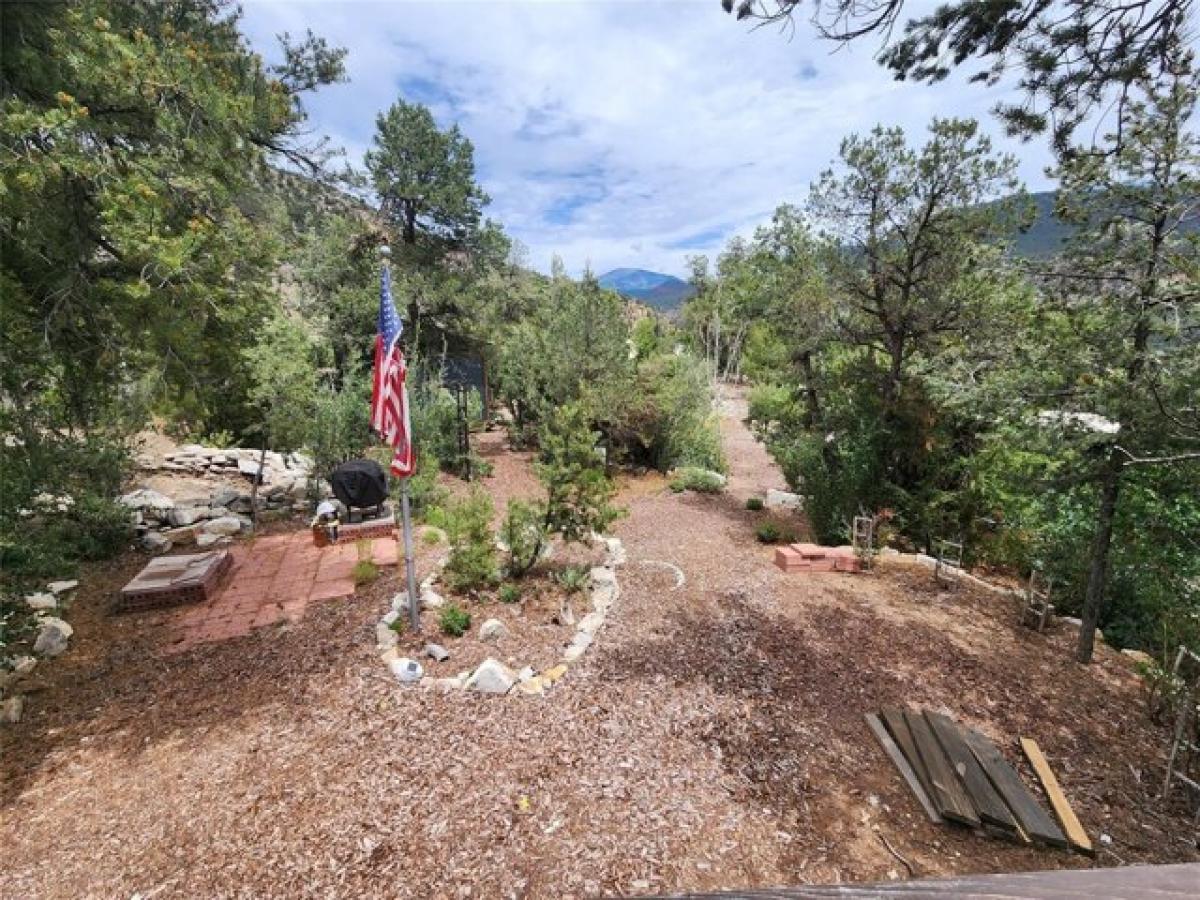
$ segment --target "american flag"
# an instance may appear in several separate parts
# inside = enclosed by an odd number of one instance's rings
[[[371,426],[387,444],[395,448],[390,470],[399,477],[409,477],[415,472],[406,386],[406,365],[398,342],[404,328],[392,301],[389,269],[385,266],[382,273],[379,314],[374,366],[374,375],[371,405]]]

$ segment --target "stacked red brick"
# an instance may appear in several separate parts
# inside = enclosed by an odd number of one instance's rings
[[[775,552],[775,565],[785,572],[857,572],[863,569],[862,561],[850,546],[826,547],[808,543],[796,543],[785,547],[777,548]]]

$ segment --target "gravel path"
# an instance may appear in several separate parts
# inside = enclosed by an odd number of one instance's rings
[[[770,549],[755,543],[743,496],[783,482],[744,428],[738,398],[726,402],[723,429],[734,478],[725,496],[672,495],[653,478],[627,484],[622,496],[630,514],[615,527],[631,558],[620,574],[623,593],[592,651],[545,698],[491,698],[399,688],[374,657],[372,629],[395,585],[385,580],[350,601],[321,604],[301,622],[170,657],[157,653],[162,636],[154,616],[104,616],[101,599],[138,568],[136,558],[89,577],[76,610],[73,651],[35,674],[25,722],[1,732],[0,897],[577,897],[899,877],[904,872],[880,836],[909,860],[918,876],[1085,865],[1079,856],[1020,848],[927,823],[861,722],[863,712],[901,701],[943,708],[1010,745],[1018,731],[1039,739],[1087,828],[1114,838],[1101,863],[1197,860],[1186,812],[1150,800],[1162,765],[1162,734],[1146,722],[1131,669],[1109,650],[1088,670],[1069,662],[1069,632],[1034,635],[1014,627],[1015,610],[990,596],[932,591],[927,574],[899,568],[865,576],[784,576],[770,566]],[[497,464],[506,496],[518,481]],[[422,547],[422,568],[435,551]]]

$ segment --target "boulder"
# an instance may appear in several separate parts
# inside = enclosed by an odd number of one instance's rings
[[[488,694],[507,694],[516,682],[516,675],[512,670],[496,659],[489,657],[474,670],[466,681],[465,686],[467,690]]]
[[[78,580],[60,580],[51,582],[47,585],[47,589],[56,596],[63,594],[76,588],[79,584]]]
[[[24,697],[19,696],[0,701],[0,723],[14,724],[20,721],[23,711]]]
[[[235,535],[241,532],[242,528],[242,521],[239,517],[231,515],[209,520],[203,525],[203,529],[206,533],[211,534],[229,536]]]
[[[232,543],[232,538],[227,536],[220,535],[201,532],[195,535],[195,542],[198,549],[209,549],[215,547],[228,545]]]
[[[492,618],[486,621],[480,626],[479,633],[479,640],[487,642],[493,642],[505,637],[508,635],[508,631],[504,624],[500,620]]]
[[[205,517],[203,509],[192,507],[185,508],[177,506],[167,511],[165,518],[172,526],[177,528],[192,525]]]
[[[41,628],[33,648],[34,652],[46,656],[56,657],[66,650],[69,644],[69,640],[73,633],[73,629],[66,621],[53,617],[45,617],[40,620]]]
[[[406,657],[401,657],[389,663],[389,668],[394,676],[402,683],[416,683],[423,677],[423,669],[417,661]]]
[[[36,659],[31,656],[22,656],[17,658],[11,670],[0,668],[0,694],[28,675],[36,665]]]
[[[24,596],[25,602],[30,609],[41,611],[51,610],[57,608],[57,599],[54,593],[48,592],[38,592]]]
[[[160,492],[149,489],[139,489],[120,497],[118,502],[132,509],[145,510],[166,510],[174,508],[175,501]]]
[[[440,594],[431,589],[422,590],[420,597],[422,608],[429,609],[441,609],[445,604],[445,600]]]
[[[381,622],[391,627],[400,617],[400,612],[394,609],[389,611],[382,617]]]
[[[140,542],[143,549],[153,553],[164,553],[170,550],[173,546],[171,540],[160,533],[155,531],[149,531],[143,535]]]
[[[796,511],[803,509],[804,499],[800,494],[774,489],[769,489],[766,494],[765,505],[767,509]]]
[[[237,465],[239,473],[247,476],[253,479],[259,475],[260,468],[258,460],[254,460],[243,458],[239,458]],[[262,470],[263,484],[267,481],[269,470],[264,466]]]
[[[450,658],[449,652],[442,645],[430,642],[426,645],[424,649],[425,654],[436,661],[443,662]]]
[[[211,507],[227,507],[232,503],[236,501],[243,496],[242,492],[236,489],[227,486],[223,486],[216,489],[213,493],[211,499]]]
[[[191,526],[167,529],[160,533],[174,544],[187,544],[194,543],[196,539],[196,528]]]

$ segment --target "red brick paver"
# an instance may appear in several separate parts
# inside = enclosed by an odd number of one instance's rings
[[[209,601],[171,614],[165,623],[171,636],[168,652],[181,652],[202,643],[229,639],[247,634],[251,629],[286,621],[293,622],[301,620],[309,603],[353,595],[355,588],[352,571],[359,558],[358,544],[343,544],[319,548],[313,546],[310,532],[305,530],[257,538],[232,548],[233,567],[223,586]],[[370,558],[378,566],[396,566],[400,557],[395,537],[371,539]]]

